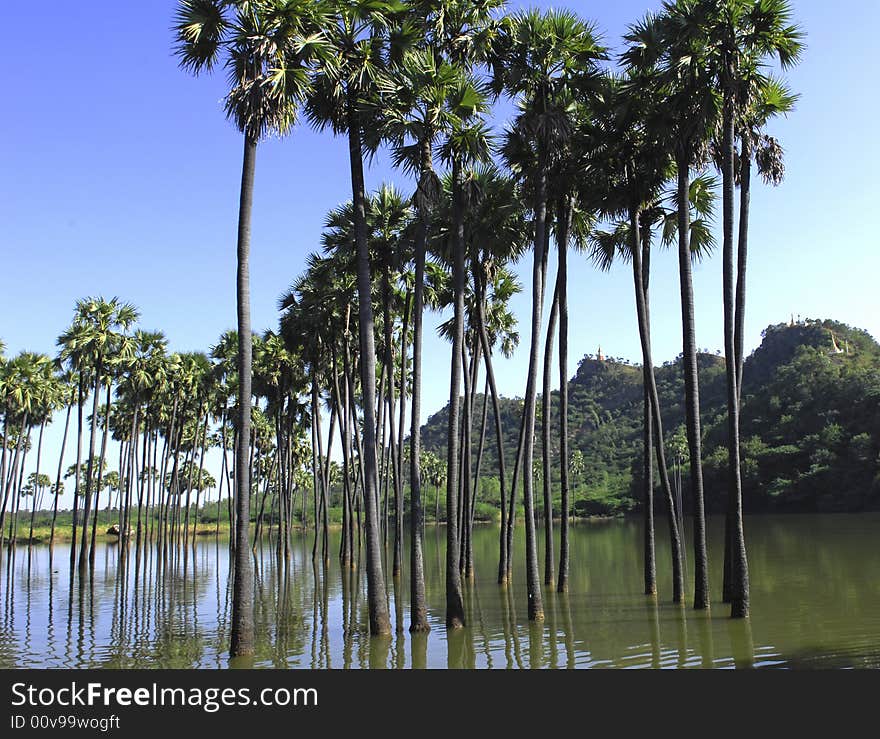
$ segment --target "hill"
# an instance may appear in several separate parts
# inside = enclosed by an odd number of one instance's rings
[[[761,344],[746,360],[744,368],[741,431],[744,505],[747,511],[852,511],[880,509],[880,345],[866,332],[830,319],[767,326]],[[569,437],[574,507],[580,514],[610,514],[636,510],[640,504],[642,441],[642,381],[640,365],[586,355],[569,383]],[[701,353],[698,357],[706,498],[710,512],[724,510],[726,503],[726,445],[725,361],[722,356]],[[686,492],[688,469],[684,434],[683,371],[679,357],[656,369],[670,469],[679,471]],[[497,456],[492,406],[490,398],[484,455],[481,467],[481,501],[489,505],[498,504]],[[523,399],[500,399],[505,459],[511,476]],[[445,455],[447,408],[431,416],[422,429],[424,447],[439,455]],[[553,465],[557,464],[558,393],[554,393],[551,415]],[[473,452],[476,461],[483,396],[478,394],[474,407]],[[536,468],[541,467],[540,397],[536,444]],[[558,473],[554,471],[553,487],[558,501]]]

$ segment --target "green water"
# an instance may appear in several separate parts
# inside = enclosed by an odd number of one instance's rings
[[[642,595],[641,522],[633,520],[578,524],[572,532],[570,593],[545,592],[545,622],[531,625],[526,618],[522,526],[517,533],[513,587],[503,589],[496,584],[498,527],[477,527],[474,536],[476,580],[463,585],[467,628],[448,634],[444,627],[444,529],[427,528],[425,540],[426,581],[432,631],[426,637],[409,635],[408,570],[398,584],[387,577],[391,620],[400,630],[389,639],[371,639],[367,633],[366,582],[357,571],[341,572],[335,557],[339,540],[333,536],[331,564],[312,566],[311,536],[297,537],[291,562],[279,565],[273,545],[256,552],[257,667],[275,668],[404,668],[759,667],[880,667],[880,514],[747,517],[746,529],[751,575],[752,618],[746,622],[728,619],[728,607],[720,603],[722,519],[709,521],[712,608],[708,613],[672,605],[668,549],[664,522],[657,521],[658,601]],[[101,546],[93,575],[70,585],[67,548],[57,546],[51,566],[48,548],[20,546],[0,562],[0,667],[226,668],[231,597],[227,545],[201,536],[195,548],[163,563],[151,548],[138,558],[133,550],[121,560],[118,546]]]

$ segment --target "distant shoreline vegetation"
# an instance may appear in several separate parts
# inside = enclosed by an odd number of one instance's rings
[[[747,512],[854,512],[880,509],[880,347],[867,332],[832,320],[809,320],[767,326],[762,343],[745,362],[741,435],[744,507]],[[641,366],[586,354],[569,384],[570,468],[574,514],[613,515],[641,510],[642,468]],[[704,480],[708,511],[722,513],[726,504],[726,435],[724,411],[724,359],[714,354],[698,354],[704,436]],[[675,483],[687,490],[689,469],[684,431],[683,379],[680,358],[655,369],[673,470],[682,476]],[[440,457],[444,452],[446,408],[431,416],[421,430],[426,448]],[[501,399],[502,424],[506,443],[513,446],[522,399]],[[496,469],[493,412],[490,402],[484,468]],[[498,499],[498,479],[491,476],[482,479],[480,502],[491,505]],[[553,475],[554,509],[558,512],[558,479]],[[541,444],[540,417],[535,442]],[[551,456],[556,459],[558,444],[551,445]],[[692,512],[685,495],[684,511]],[[476,407],[482,408],[482,396],[477,396]],[[550,423],[559,423],[554,411]],[[552,408],[557,411],[556,391]]]

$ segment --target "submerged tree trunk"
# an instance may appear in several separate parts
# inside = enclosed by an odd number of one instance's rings
[[[236,410],[238,442],[235,452],[235,505],[236,513],[233,594],[230,657],[250,657],[254,652],[254,600],[253,561],[249,546],[250,534],[250,475],[249,452],[251,437],[251,409],[252,343],[250,307],[249,260],[255,163],[257,140],[249,133],[245,133],[237,241],[237,313],[238,347],[237,366],[239,377],[238,401]]]
[[[567,277],[567,250],[573,212],[572,200],[568,200],[564,205],[557,224],[557,241],[558,259],[557,286],[559,318],[559,355],[558,359],[559,373],[559,458],[561,499],[560,504],[561,521],[560,528],[560,549],[557,591],[561,593],[568,591],[569,557],[569,505],[568,400],[568,375],[567,364],[568,342]]]
[[[501,523],[499,535],[499,554],[498,583],[506,582],[507,574],[507,555],[506,544],[507,540],[506,481],[506,474],[503,436],[501,424],[500,407],[491,354],[491,348],[488,341],[485,313],[485,286],[480,279],[480,294],[477,299],[478,310],[479,336],[485,361],[486,377],[492,399],[497,451],[500,490]]]
[[[528,618],[532,621],[542,621],[544,616],[538,564],[534,514],[534,496],[533,489],[534,477],[533,462],[538,368],[540,359],[544,277],[543,268],[546,262],[546,249],[547,183],[546,168],[540,164],[541,169],[536,202],[536,222],[535,227],[530,348],[526,396],[524,400],[524,438],[522,468],[524,487],[523,493],[526,542],[526,571],[528,606]]]
[[[53,498],[53,510],[49,541],[50,555],[53,549],[58,506],[58,500],[60,496],[63,464],[64,455],[68,433],[71,412],[75,401],[75,389],[71,389],[71,396],[67,406],[63,436],[56,477],[56,480]],[[3,442],[5,448],[5,429]]]
[[[750,197],[751,159],[751,147],[749,135],[745,132],[741,141],[740,168],[740,199],[737,253],[737,275],[736,282],[734,343],[736,359],[736,369],[737,401],[741,410],[742,400],[742,389],[744,358],[744,326],[746,291],[746,275],[748,240],[748,228]],[[722,600],[727,603],[731,602],[733,586],[731,540],[731,528],[733,520],[729,510],[725,520],[725,532]]]
[[[679,161],[677,188],[678,210],[679,268],[683,342],[683,362],[685,386],[686,425],[688,441],[690,466],[690,482],[694,511],[694,553],[695,563],[694,608],[704,609],[709,607],[708,556],[706,540],[701,448],[701,432],[698,371],[694,319],[694,302],[689,231],[689,169],[686,162]]]
[[[733,91],[725,85],[722,146],[723,276],[724,342],[727,392],[728,429],[728,517],[727,526],[730,537],[731,616],[736,618],[747,617],[749,613],[748,572],[743,529],[739,439],[739,371],[735,330],[735,299],[736,283],[734,249],[734,108]]]
[[[364,483],[366,524],[367,576],[370,634],[390,634],[391,630],[382,565],[378,525],[378,474],[376,441],[375,398],[376,379],[375,375],[376,357],[371,292],[371,279],[367,237],[361,134],[357,110],[357,102],[353,91],[348,89],[348,133],[357,259],[357,274],[359,317],[360,363],[364,421],[363,426]]]
[[[644,419],[643,436],[643,502],[644,508],[643,551],[644,591],[646,595],[657,595],[654,515],[654,489],[652,448],[654,426],[651,409],[650,384],[649,372],[653,372],[653,367],[643,362],[643,415]],[[642,273],[641,278],[644,301],[644,321],[649,343],[650,343],[650,307],[649,292],[650,270],[650,233],[646,230],[641,240],[642,264]]]
[[[684,590],[681,550],[681,538],[677,520],[677,512],[668,476],[665,457],[662,420],[660,413],[659,402],[653,366],[647,308],[644,295],[640,239],[637,214],[634,208],[630,210],[630,231],[634,285],[635,292],[639,333],[643,359],[643,367],[648,369],[646,374],[655,432],[654,440],[661,483],[667,506],[672,561],[673,603],[682,603]]]
[[[446,568],[446,627],[456,629],[465,625],[459,564],[459,542],[457,501],[459,484],[459,460],[460,390],[462,382],[462,351],[464,340],[464,300],[465,278],[464,209],[461,165],[457,158],[453,165],[453,277],[454,321],[451,360],[449,411],[447,434],[447,476],[446,525],[447,533]]]
[[[109,425],[111,410],[111,391],[112,383],[108,380],[106,387],[106,408],[102,438],[100,456],[98,462],[98,469],[95,487],[95,509],[92,523],[90,544],[89,547],[89,566],[93,569],[95,561],[96,536],[99,514],[99,507],[100,491],[102,487],[103,479],[103,471],[109,434]],[[136,444],[136,438],[131,442]]]
[[[413,382],[411,404],[410,449],[410,495],[411,517],[410,566],[411,632],[426,632],[431,629],[427,619],[427,611],[422,540],[423,520],[424,516],[421,493],[421,464],[420,459],[421,447],[420,424],[422,365],[422,342],[424,299],[424,277],[428,224],[428,214],[420,212],[414,247],[415,268],[414,301],[412,321],[413,325],[413,355],[412,366]],[[431,159],[429,150],[423,153],[423,179],[431,175],[429,168]]]
[[[558,316],[559,280],[557,276],[548,323],[544,352],[542,402],[542,471],[545,541],[545,557],[544,584],[550,586],[555,582],[554,564],[552,485],[552,473],[550,448],[551,432],[551,388],[554,335]]]

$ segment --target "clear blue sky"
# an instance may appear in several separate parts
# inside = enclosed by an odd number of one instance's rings
[[[118,295],[141,308],[143,328],[164,330],[172,350],[204,350],[235,323],[235,238],[242,141],[222,112],[223,74],[195,79],[179,70],[170,46],[174,0],[81,3],[14,3],[5,8],[7,34],[0,49],[5,91],[0,127],[0,242],[4,277],[0,295],[0,334],[10,355],[25,349],[55,354],[55,339],[69,321],[75,299],[87,295]],[[836,318],[880,336],[880,302],[876,285],[880,267],[880,244],[872,217],[878,200],[880,161],[875,30],[880,24],[880,4],[874,0],[828,3],[821,0],[792,0],[797,19],[807,33],[807,52],[788,80],[801,97],[795,113],[771,127],[786,148],[787,175],[782,187],[753,186],[746,342],[748,352],[759,343],[762,328],[795,315]],[[265,142],[258,152],[251,268],[254,329],[277,327],[276,299],[303,268],[305,254],[318,248],[323,213],[350,197],[346,141],[312,131],[304,122],[286,140]],[[571,366],[601,345],[606,354],[640,361],[630,274],[625,267],[600,275],[580,256],[570,259]],[[682,350],[676,255],[659,252],[651,264],[654,361],[671,360]],[[720,255],[695,268],[697,345],[714,351],[722,346]],[[661,4],[653,0],[592,3],[575,0],[561,4],[596,22],[609,46],[618,45],[627,25]],[[443,406],[448,392],[448,346],[432,335],[426,342],[425,417]],[[501,393],[523,394],[528,353],[522,347],[512,360],[496,363]],[[380,154],[368,171],[368,187],[386,180],[411,188]],[[525,293],[512,303],[527,337],[528,297]],[[50,458],[55,455],[63,420],[46,436]],[[518,266],[528,285],[530,260]]]

